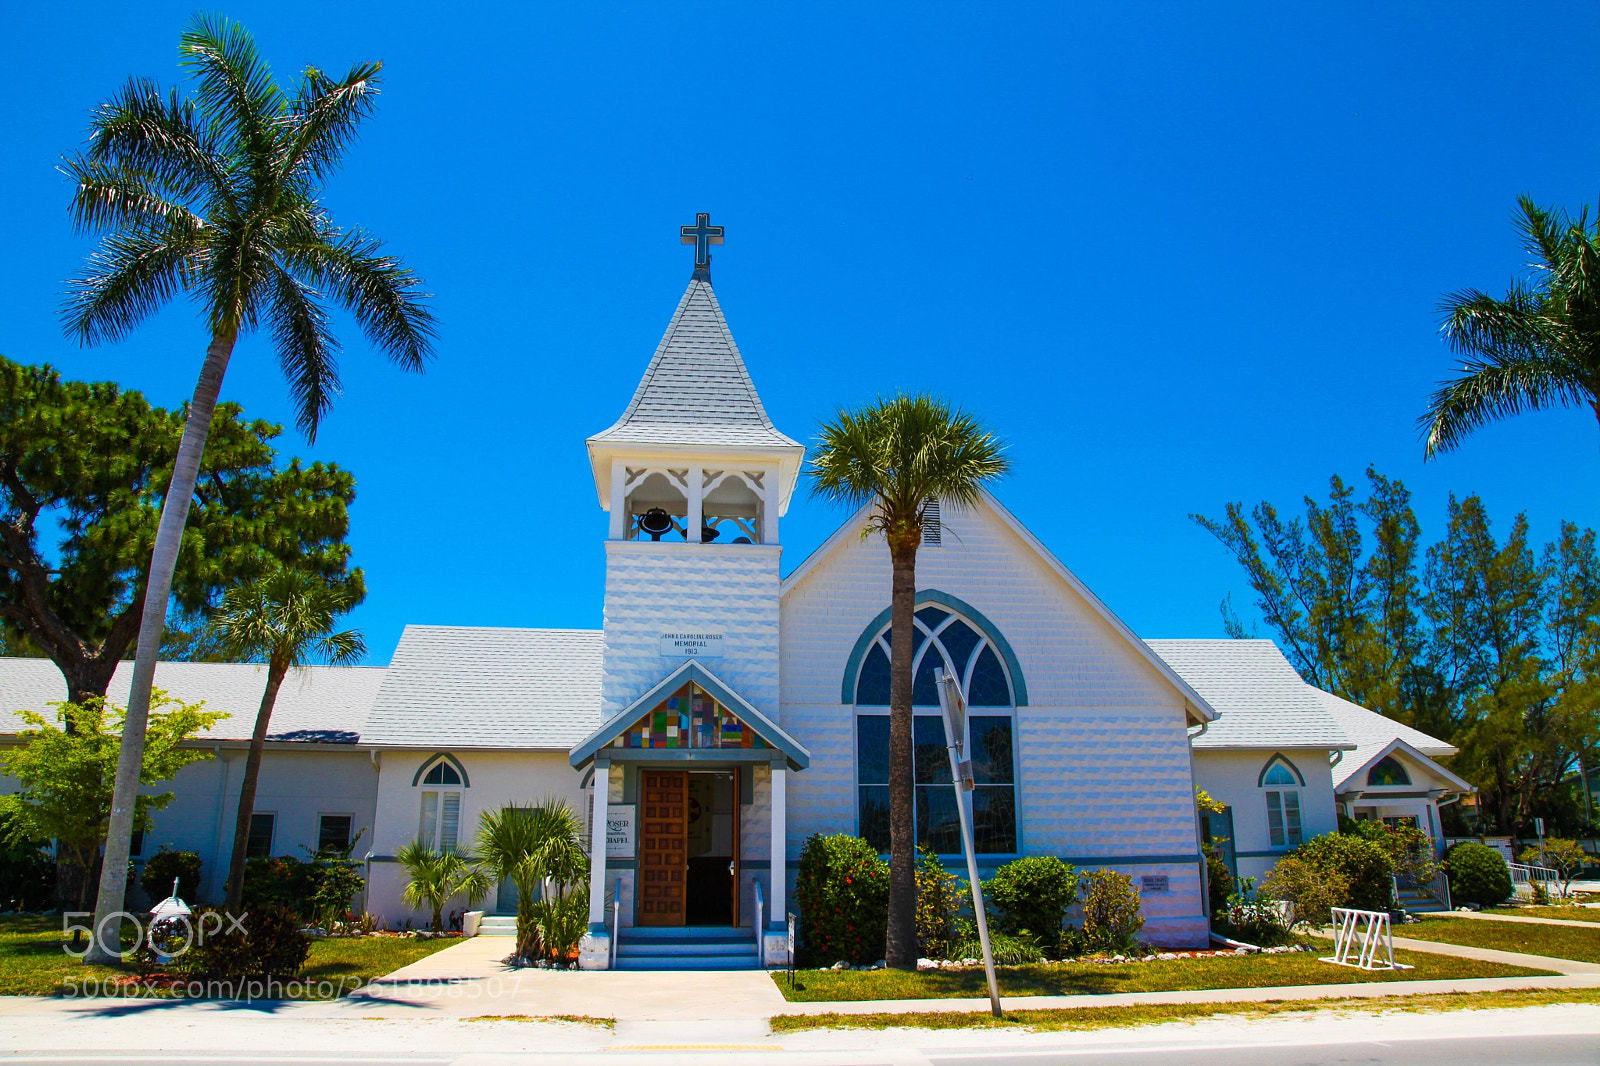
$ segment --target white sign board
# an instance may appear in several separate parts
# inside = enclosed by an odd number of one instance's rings
[[[633,858],[635,854],[635,821],[636,807],[631,804],[615,804],[607,806],[606,850],[606,858]]]
[[[660,634],[660,655],[667,656],[702,658],[717,658],[723,655],[723,633],[683,632],[670,632]]]

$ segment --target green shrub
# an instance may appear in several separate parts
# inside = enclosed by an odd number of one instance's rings
[[[1131,876],[1103,869],[1085,872],[1082,876],[1084,887],[1083,913],[1084,921],[1082,935],[1085,948],[1089,951],[1110,954],[1126,954],[1138,949],[1138,935],[1144,924],[1139,893],[1134,889]]]
[[[0,810],[0,911],[42,910],[50,905],[55,886],[56,866],[48,841],[30,839],[9,813]]]
[[[984,886],[984,898],[999,910],[999,919],[995,924],[999,932],[1015,936],[1030,932],[1044,953],[1054,958],[1061,958],[1061,934],[1067,910],[1076,900],[1079,889],[1079,875],[1075,868],[1055,857],[1036,856],[1020,858],[1001,866]]]
[[[1448,851],[1445,864],[1448,872],[1452,902],[1491,906],[1501,903],[1512,895],[1513,891],[1509,868],[1499,852],[1481,843],[1468,841],[1455,844]]]
[[[336,923],[345,921],[350,911],[351,900],[365,885],[360,863],[333,858],[319,858],[306,863],[290,856],[254,858],[247,860],[242,897],[242,909],[248,912],[260,907],[281,907],[292,911],[303,925],[319,926],[332,933]]]
[[[943,959],[952,957],[952,944],[955,937],[955,920],[962,906],[965,882],[946,871],[935,852],[925,845],[919,848],[916,878],[918,892],[916,917],[919,951],[923,957]]]
[[[1386,911],[1390,909],[1393,893],[1393,863],[1387,849],[1378,842],[1351,834],[1330,833],[1305,842],[1288,854],[1308,863],[1315,870],[1340,874],[1348,884],[1343,899],[1329,905],[1372,911]]]
[[[1295,941],[1291,928],[1292,923],[1286,920],[1274,897],[1258,896],[1253,878],[1240,878],[1236,892],[1228,897],[1214,924],[1220,935],[1259,947],[1271,947],[1289,944]],[[1280,864],[1295,861],[1286,857]]]
[[[1024,965],[1043,961],[1044,955],[1036,939],[1027,934],[1010,935],[990,928],[990,946],[993,960],[996,965]],[[957,920],[954,940],[948,957],[954,960],[982,958],[982,946],[974,923],[965,919]]]
[[[235,927],[217,907],[198,908],[191,917],[196,933],[194,945],[176,960],[176,967],[182,972],[207,979],[234,980],[245,978],[288,978],[299,974],[310,952],[310,937],[300,931],[300,918],[295,912],[285,907],[266,905],[253,908],[241,920],[243,931]]]
[[[326,857],[309,865],[310,892],[301,911],[301,915],[331,934],[337,926],[349,920],[352,898],[366,886],[359,863]]]
[[[826,836],[814,834],[806,839],[799,856],[795,897],[799,910],[803,953],[807,963],[826,965],[841,960],[857,965],[874,963],[885,955],[890,868],[865,840],[845,834]]]
[[[1319,868],[1300,856],[1289,855],[1280,859],[1264,878],[1261,887],[1261,895],[1270,899],[1290,902],[1293,907],[1293,924],[1320,927],[1331,922],[1331,908],[1343,905],[1350,895],[1349,880],[1341,869]],[[1238,937],[1248,942],[1269,946],[1245,937]]]
[[[158,852],[147,859],[139,878],[139,883],[151,906],[172,895],[175,878],[179,897],[191,903],[196,899],[199,889],[202,861],[197,852],[172,850],[170,845],[162,845]]]

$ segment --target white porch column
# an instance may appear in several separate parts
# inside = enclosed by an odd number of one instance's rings
[[[609,969],[610,945],[605,919],[605,896],[607,809],[609,794],[609,762],[596,758],[593,768],[593,785],[588,930],[579,945],[579,967],[586,970]]]
[[[781,966],[787,963],[786,908],[786,770],[783,763],[775,763],[771,769],[770,802],[770,841],[769,916],[757,916],[759,921],[766,917],[768,925],[759,935],[758,940],[762,945],[764,965]]]
[[[625,492],[626,484],[626,465],[621,459],[613,459],[611,467],[610,494],[610,523],[609,538],[613,540],[625,540],[627,529],[627,522]]]
[[[766,544],[776,543],[778,539],[778,514],[780,503],[780,476],[778,466],[765,469],[763,480],[764,497],[762,511],[761,543]]]
[[[687,475],[687,497],[686,538],[689,543],[696,544],[701,543],[700,532],[703,524],[703,507],[704,475],[703,468],[699,466],[690,466]]]

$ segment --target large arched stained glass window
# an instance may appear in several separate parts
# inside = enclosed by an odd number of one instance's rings
[[[960,852],[959,823],[951,780],[934,671],[940,668],[958,677],[969,707],[967,749],[972,761],[976,788],[973,794],[975,845],[979,853],[1004,854],[1017,852],[1015,767],[1014,762],[1014,687],[994,642],[977,625],[944,607],[928,604],[916,611],[913,641],[913,744],[916,841],[946,855]],[[893,636],[887,626],[875,636],[862,662],[856,681],[859,833],[881,851],[889,850],[888,816],[890,657]]]

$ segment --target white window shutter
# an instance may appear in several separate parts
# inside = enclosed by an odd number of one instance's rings
[[[454,853],[456,849],[459,823],[459,813],[461,794],[457,792],[442,793],[442,805],[440,821],[440,850],[446,853]]]
[[[936,499],[931,499],[926,505],[924,510],[921,545],[925,547],[936,547],[942,545],[942,529],[940,509],[940,502]]]
[[[418,838],[425,850],[434,850],[436,839],[436,829],[438,817],[438,806],[439,792],[425,791],[421,793],[421,808]]]

